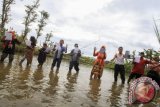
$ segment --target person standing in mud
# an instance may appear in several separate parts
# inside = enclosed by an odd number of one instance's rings
[[[2,63],[9,54],[9,62],[11,63],[13,61],[15,52],[15,45],[18,44],[18,45],[22,43],[16,39],[15,31],[10,31],[7,33],[12,35],[11,36],[7,35],[9,36],[5,36],[2,38],[3,46],[3,50],[0,61],[1,61]]]
[[[96,60],[94,62],[93,68],[90,75],[90,79],[92,79],[93,74],[95,79],[97,78],[100,79],[102,77],[104,65],[105,64],[104,60],[105,60],[107,55],[106,54],[106,50],[105,46],[102,46],[100,49],[100,51],[96,52],[96,47],[95,47],[93,52],[93,56],[97,56]]]
[[[49,52],[47,52],[47,47],[48,47],[46,43],[44,43],[43,46],[39,51],[38,58],[38,63],[39,61],[38,67],[42,67],[43,63],[46,61],[46,57]]]
[[[81,56],[81,51],[78,47],[78,44],[75,44],[74,47],[76,48],[72,49],[71,54],[70,52],[71,58],[69,68],[69,72],[70,74],[72,69],[74,66],[74,68],[78,74],[79,70],[79,59]]]
[[[24,58],[20,61],[19,65],[20,65],[25,61],[23,60],[27,59],[27,66],[31,65],[34,53],[34,51],[36,44],[36,40],[34,36],[31,36],[30,39],[26,45],[27,45],[25,50],[25,54]]]
[[[120,73],[122,84],[126,83],[125,82],[125,71],[124,62],[125,58],[123,52],[123,47],[119,47],[118,49],[118,53],[116,54],[115,55],[113,59],[110,61],[115,61],[114,74],[114,82],[117,82],[117,78],[119,73]]]
[[[66,54],[67,52],[67,44],[65,48],[64,45],[63,47],[64,41],[62,38],[59,42],[59,44],[55,45],[53,49],[54,52],[55,50],[55,56],[54,54],[53,62],[51,68],[51,70],[53,70],[55,66],[57,66],[56,72],[57,71],[58,73],[60,66],[63,56],[64,51]],[[57,64],[58,65],[56,65],[56,64]]]
[[[140,55],[139,62],[136,62],[134,57],[133,63],[133,67],[131,72],[129,76],[128,83],[134,78],[137,78],[135,79],[139,78],[144,75],[145,66],[150,63],[151,63],[151,61],[144,59],[144,52],[141,52]]]

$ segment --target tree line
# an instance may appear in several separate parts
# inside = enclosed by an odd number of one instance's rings
[[[36,0],[34,1],[33,2],[33,3],[29,5],[25,5],[25,15],[23,19],[24,19],[23,21],[24,29],[21,35],[19,36],[22,36],[23,41],[25,40],[28,35],[29,31],[30,33],[32,29],[31,27],[31,23],[32,24],[36,22],[38,23],[37,26],[38,27],[35,29],[37,41],[39,37],[42,36],[42,32],[44,28],[47,24],[48,19],[49,21],[49,16],[50,16],[48,12],[44,10],[42,10],[38,12],[37,11],[40,5],[40,0]],[[0,14],[0,30],[1,35],[5,35],[4,34],[7,29],[5,28],[6,24],[10,22],[11,20],[11,13],[10,15],[12,5],[15,5],[16,1],[14,0],[3,0],[2,3],[2,10]],[[51,30],[50,32],[49,32],[44,36],[46,36],[45,39],[45,43],[48,43],[48,45],[52,36],[53,38],[53,34]],[[22,0],[21,2],[23,2]]]

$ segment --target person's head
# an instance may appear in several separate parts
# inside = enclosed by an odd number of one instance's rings
[[[144,52],[140,52],[140,56],[143,57],[145,56]]]
[[[33,36],[31,36],[30,39],[32,45],[35,46],[36,46],[36,38]]]
[[[78,44],[77,43],[73,46],[76,48],[78,48]]]
[[[61,47],[64,43],[64,40],[62,38],[59,43],[60,43]]]
[[[105,53],[106,49],[107,48],[103,45],[100,49],[101,54],[102,53]]]
[[[123,51],[123,47],[120,46],[118,49],[118,50],[121,55]]]
[[[34,36],[31,36],[30,39],[31,42],[36,42],[36,40]]]
[[[45,42],[43,45],[44,48],[47,48],[47,44]]]

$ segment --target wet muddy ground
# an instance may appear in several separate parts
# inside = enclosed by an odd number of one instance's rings
[[[34,56],[33,63],[30,67],[26,67],[26,62],[24,62],[22,66],[18,64],[22,56],[16,56],[12,64],[8,64],[8,60],[6,58],[5,62],[0,64],[0,107],[131,107],[127,104],[128,84],[122,85],[120,79],[117,84],[113,83],[113,71],[109,70],[104,70],[103,77],[99,80],[89,80],[90,72],[92,68],[86,65],[80,65],[80,71],[78,75],[73,69],[71,74],[68,74],[68,69],[69,63],[64,61],[62,62],[61,67],[58,74],[55,71],[51,72],[50,70],[52,59],[48,58],[46,62],[41,69],[37,67],[37,60]],[[134,107],[157,107],[159,106],[151,103],[146,105],[140,104],[142,105],[131,105]]]

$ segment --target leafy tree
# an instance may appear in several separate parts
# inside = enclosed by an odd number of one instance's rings
[[[36,29],[37,35],[37,39],[42,35],[41,31],[43,31],[43,28],[48,24],[46,22],[49,17],[49,16],[48,12],[47,12],[43,10],[44,11],[39,12],[41,13],[41,17],[39,21],[37,22],[39,22],[38,27],[38,29]]]
[[[11,5],[15,3],[15,0],[3,0],[2,3],[2,14],[0,15],[1,21],[0,27],[1,31],[0,33],[3,33],[4,31],[5,24],[9,22],[10,18],[9,20],[10,13],[9,15],[10,11]]]
[[[24,18],[24,22],[22,23],[26,26],[25,27],[23,34],[23,39],[25,39],[25,38],[30,31],[31,29],[30,30],[31,23],[35,22],[37,18],[37,14],[36,9],[38,9],[39,5],[39,1],[41,0],[38,0],[34,1],[35,2],[31,5],[27,5],[25,6],[26,8],[25,13],[26,11],[26,16]]]
[[[53,35],[52,30],[51,32],[46,34],[45,40],[46,41],[44,42],[48,44],[51,38],[52,36],[53,38]]]

